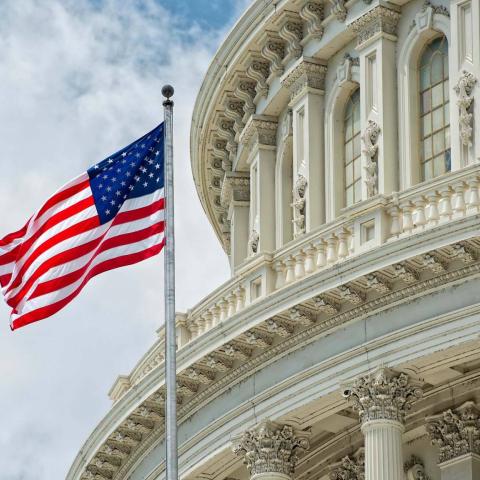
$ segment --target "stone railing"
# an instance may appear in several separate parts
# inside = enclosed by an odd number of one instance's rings
[[[178,348],[182,348],[214,327],[225,322],[273,292],[290,286],[309,276],[337,265],[363,253],[399,239],[417,234],[447,222],[452,222],[480,212],[479,186],[480,182],[480,165],[474,165],[389,196],[378,196],[342,212],[338,219],[298,238],[273,254],[261,254],[251,258],[239,268],[234,277],[225,283],[185,314],[176,314]],[[156,343],[143,358],[128,377],[121,376],[112,388],[110,396],[115,401],[156,367],[163,363],[163,330],[161,329]],[[352,294],[346,288],[345,296]]]

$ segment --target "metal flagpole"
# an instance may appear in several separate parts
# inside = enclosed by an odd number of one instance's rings
[[[175,256],[174,233],[174,179],[173,156],[173,102],[170,98],[174,92],[173,86],[165,85],[162,89],[162,95],[167,99],[163,102],[165,122],[164,160],[165,170],[164,180],[165,190],[165,242],[164,271],[165,283],[164,287],[165,305],[165,371],[166,393],[166,411],[165,415],[166,425],[166,480],[178,480],[177,422],[176,407],[176,337],[175,314]]]

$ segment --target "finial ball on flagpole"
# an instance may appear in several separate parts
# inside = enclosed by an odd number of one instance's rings
[[[167,84],[162,87],[162,95],[168,99],[173,96],[174,92],[174,90],[173,86]]]

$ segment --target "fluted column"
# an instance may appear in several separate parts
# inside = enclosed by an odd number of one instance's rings
[[[361,429],[365,437],[365,480],[404,480],[403,468],[402,435],[404,431],[405,414],[415,400],[421,397],[422,393],[419,387],[410,384],[408,376],[402,373],[398,374],[386,368],[381,368],[371,374],[356,380],[352,386],[344,390],[344,396],[353,403],[354,408],[358,411],[362,425]]]
[[[468,480],[477,480],[480,476],[480,411],[474,402],[469,401],[455,409],[449,409],[439,414],[426,418],[426,428],[433,444],[439,447],[439,466],[441,473],[441,480],[453,480],[457,479]]]
[[[233,450],[236,455],[242,456],[252,479],[273,480],[291,480],[300,455],[309,448],[308,435],[304,432],[297,432],[291,426],[278,424],[267,420],[233,439]]]

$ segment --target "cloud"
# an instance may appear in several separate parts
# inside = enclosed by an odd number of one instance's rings
[[[228,277],[227,261],[200,206],[191,176],[189,154],[189,127],[194,100],[204,73],[224,32],[204,29],[190,19],[179,18],[153,0],[122,1],[20,0],[0,3],[0,167],[0,236],[18,228],[47,196],[68,180],[150,129],[163,118],[160,88],[167,81],[175,85],[175,134],[177,250],[177,311],[189,308]],[[162,256],[141,264],[105,274],[93,280],[73,303],[54,317],[14,333],[8,332],[8,307],[0,305],[0,371],[2,382],[0,389],[0,415],[2,419],[0,434],[0,476],[6,480],[63,479],[81,445],[110,406],[106,393],[118,374],[128,373],[154,340],[154,333],[162,321]],[[231,2],[234,14],[244,7],[245,0]]]

